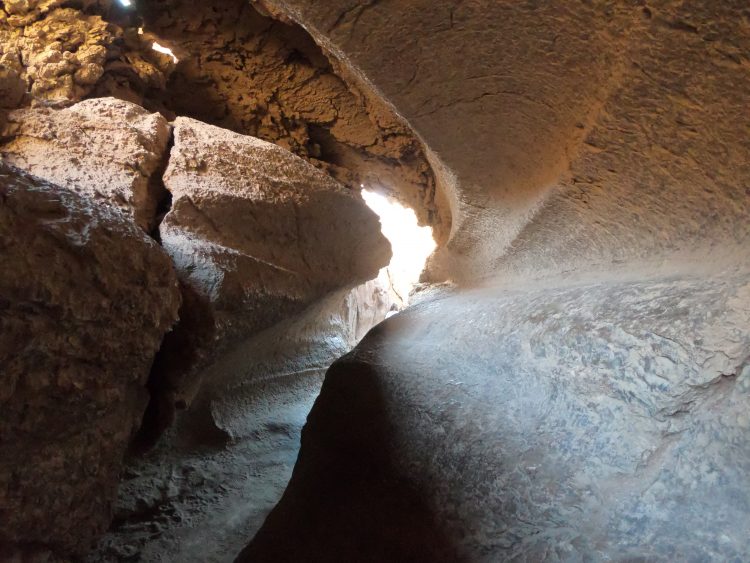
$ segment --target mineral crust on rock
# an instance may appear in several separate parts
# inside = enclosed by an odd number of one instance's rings
[[[62,106],[79,101],[91,95],[102,96],[112,95],[135,102],[142,102],[145,92],[165,87],[167,76],[174,66],[171,56],[152,50],[153,38],[140,32],[129,23],[129,13],[119,3],[108,0],[87,0],[83,2],[64,2],[60,0],[6,0],[0,7],[0,93],[9,93],[8,97],[0,98],[0,107],[13,108],[34,103]]]
[[[134,104],[113,98],[89,99],[61,110],[42,107],[15,110],[9,113],[0,133],[0,155],[6,162],[52,183],[95,198],[118,207],[132,216],[147,233],[155,226],[157,205],[166,193],[155,175],[163,167],[170,135],[169,125],[165,119]]]
[[[163,336],[176,320],[180,298],[174,269],[164,251],[122,212],[61,186],[55,186],[0,164],[0,374],[0,559],[48,554],[75,559],[82,557],[109,524],[124,452],[134,429],[139,425],[146,403],[145,382]]]

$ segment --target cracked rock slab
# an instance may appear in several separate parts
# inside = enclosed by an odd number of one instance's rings
[[[0,560],[47,560],[43,554],[79,560],[109,524],[125,448],[143,414],[146,401],[145,385],[153,359],[164,335],[176,319],[180,298],[174,268],[161,248],[120,211],[62,187],[55,186],[0,164],[0,375]]]
[[[1,135],[5,142],[0,147],[0,154],[5,162],[50,182],[114,205],[132,216],[138,225],[148,233],[154,227],[157,205],[165,193],[154,174],[162,167],[170,135],[169,123],[161,116],[147,111],[132,103],[112,98],[85,100],[65,109],[37,108],[16,110],[9,113]]]
[[[180,116],[174,123],[174,145],[163,181],[173,197],[173,205],[160,227],[161,243],[173,259],[181,279],[210,306],[213,312],[219,339],[247,336],[299,311],[317,299],[336,289],[351,287],[374,278],[390,258],[390,245],[380,232],[379,220],[357,193],[348,190],[311,165],[276,145]]]

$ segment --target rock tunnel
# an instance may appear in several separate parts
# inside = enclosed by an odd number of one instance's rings
[[[0,562],[366,562],[747,561],[750,547],[750,7],[745,0],[203,0],[2,0],[0,15]]]

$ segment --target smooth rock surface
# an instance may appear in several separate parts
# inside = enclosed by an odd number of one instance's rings
[[[332,365],[303,433],[301,454],[285,496],[238,561],[665,561],[741,561],[750,549],[750,419],[747,414],[750,385],[750,290],[746,270],[733,265],[706,277],[689,270],[647,280],[560,281],[553,286],[487,288],[422,303],[380,324],[354,351]]]
[[[80,558],[109,524],[124,452],[135,428],[139,425],[146,402],[145,384],[155,354],[165,333],[176,320],[180,297],[174,270],[164,251],[120,211],[62,187],[51,185],[0,164],[0,366],[0,560],[14,560],[13,556],[43,557],[50,552],[59,557]]]
[[[174,145],[164,181],[173,198],[172,208],[160,226],[161,242],[174,261],[180,278],[210,305],[218,331],[217,338],[226,342],[257,332],[301,310],[315,300],[336,289],[350,287],[376,277],[379,269],[390,259],[390,245],[380,232],[378,218],[364,203],[359,194],[351,192],[314,167],[278,146],[187,118],[177,118],[174,129]]]
[[[147,111],[132,103],[110,98],[102,98],[83,101],[62,110],[46,108],[21,109],[10,112],[0,133],[0,155],[6,162],[52,183],[115,205],[132,216],[140,227],[149,233],[155,225],[157,205],[166,194],[155,174],[163,169],[170,135],[169,123],[161,116]]]

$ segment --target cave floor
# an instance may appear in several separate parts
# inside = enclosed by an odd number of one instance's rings
[[[145,456],[133,459],[125,466],[113,526],[87,559],[87,563],[120,561],[202,563],[230,563],[259,529],[267,515],[279,500],[289,480],[298,454],[301,430],[321,386],[324,369],[315,374],[306,373],[257,382],[258,400],[265,405],[253,413],[242,439],[219,445],[175,445],[178,441],[173,430],[159,446]],[[274,400],[268,405],[269,395]]]

